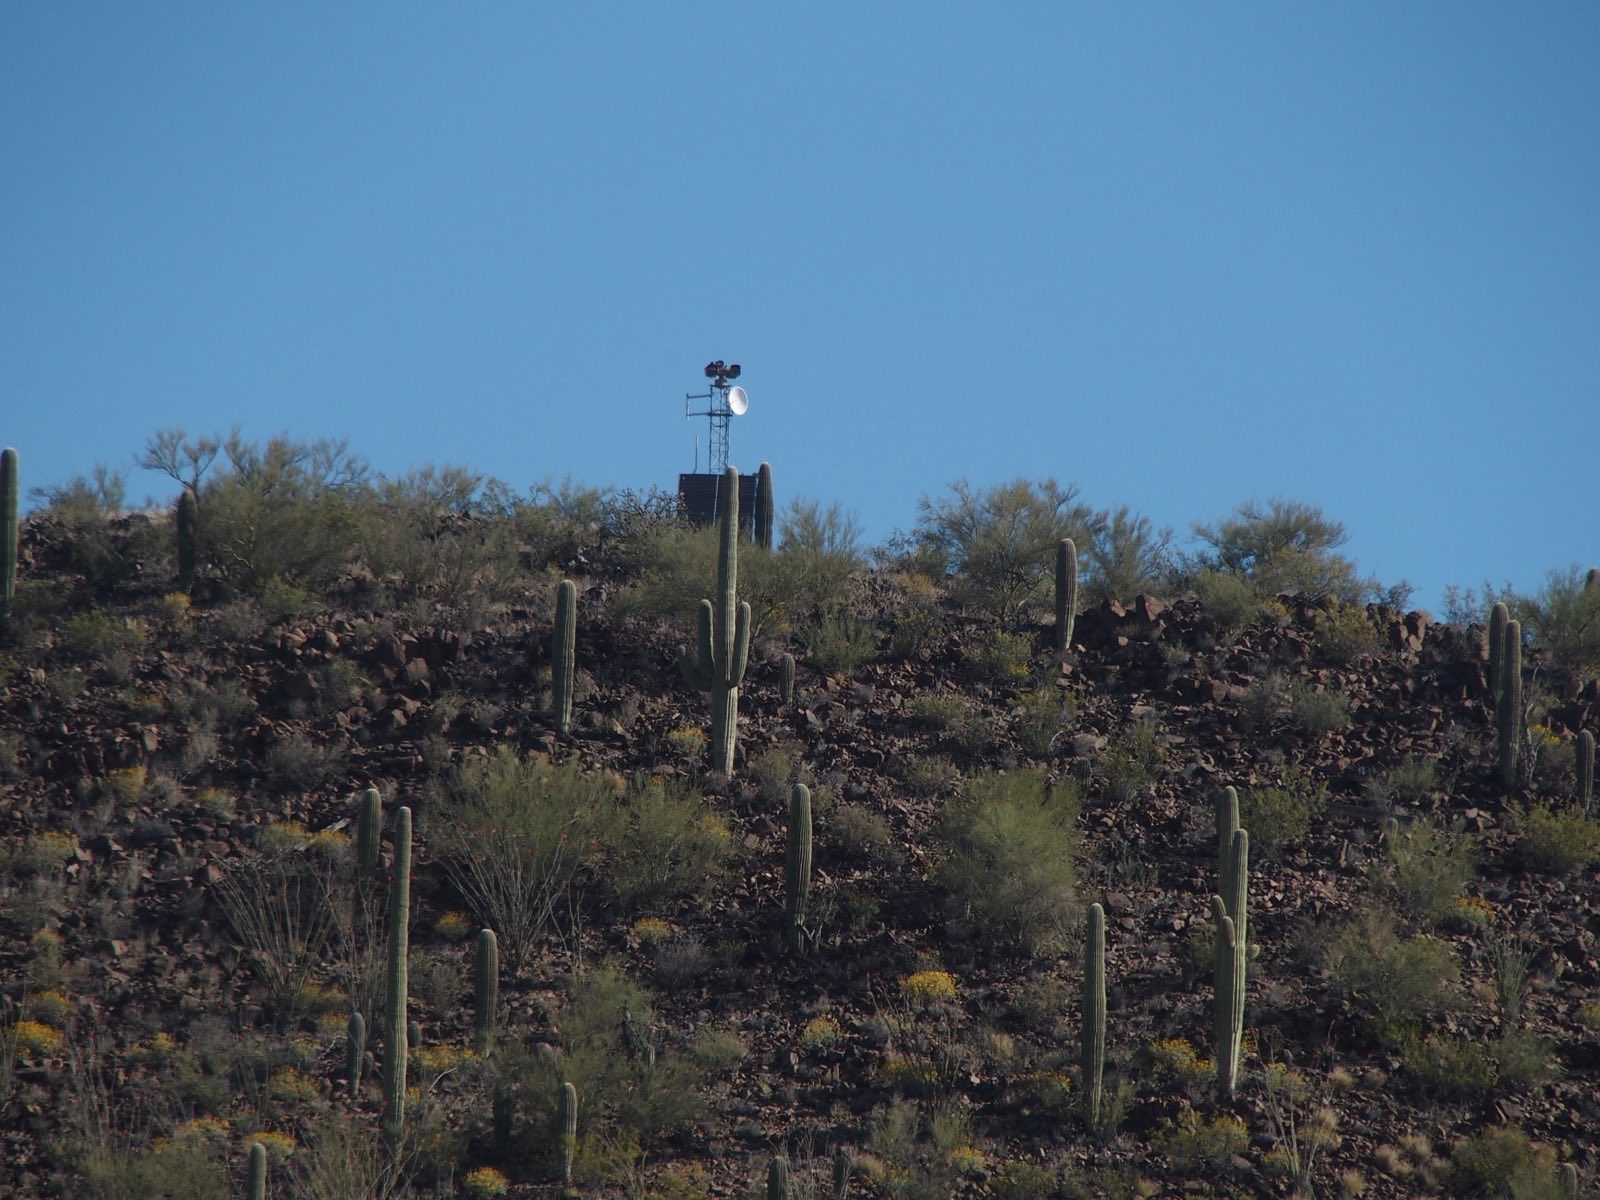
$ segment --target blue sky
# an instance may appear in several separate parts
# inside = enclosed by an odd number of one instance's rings
[[[1249,499],[1288,496],[1343,522],[1363,573],[1412,582],[1426,607],[1451,583],[1537,587],[1549,568],[1597,563],[1595,483],[1600,424],[1600,5],[1592,3],[1088,4],[1064,3],[92,4],[68,2],[0,6],[0,442],[19,447],[27,483],[59,483],[101,462],[128,471],[134,497],[172,491],[132,459],[156,429],[345,437],[381,471],[460,463],[522,487],[546,478],[625,487],[672,486],[707,433],[683,408],[711,358],[741,362],[752,410],[732,427],[732,462],[772,461],[780,500],[802,493],[855,511],[872,543],[914,523],[917,499],[958,479],[1060,478],[1096,505],[1127,504],[1181,535]]]

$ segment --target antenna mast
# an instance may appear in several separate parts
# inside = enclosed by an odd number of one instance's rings
[[[730,418],[744,414],[748,409],[748,398],[744,389],[731,383],[742,373],[739,364],[726,364],[720,359],[705,365],[704,374],[711,382],[707,393],[685,395],[686,419],[697,416],[705,416],[709,419],[708,473],[721,474],[728,467]],[[706,400],[709,408],[699,412],[690,412],[689,401]]]

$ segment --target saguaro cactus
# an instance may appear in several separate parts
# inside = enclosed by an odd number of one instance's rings
[[[1078,586],[1077,554],[1075,544],[1071,538],[1063,538],[1057,543],[1055,570],[1055,607],[1056,625],[1055,629],[1056,647],[1060,652],[1070,648],[1074,628]]]
[[[14,597],[17,572],[19,533],[19,466],[17,450],[9,447],[0,452],[0,617],[6,616]]]
[[[494,1049],[498,992],[499,958],[497,938],[492,929],[485,928],[478,934],[475,961],[475,1043],[477,1052],[481,1057],[490,1054]]]
[[[186,487],[177,501],[175,520],[176,546],[178,580],[181,587],[187,589],[192,586],[198,562],[198,510],[194,493]]]
[[[266,1200],[267,1150],[261,1142],[253,1142],[249,1148],[247,1172],[249,1200]]]
[[[390,901],[390,927],[387,987],[388,1010],[386,1016],[383,1129],[387,1138],[396,1142],[403,1131],[407,1074],[408,1040],[407,1004],[412,830],[412,814],[409,807],[401,807],[397,813],[392,887]]]
[[[1213,896],[1211,906],[1215,926],[1215,1056],[1219,1094],[1225,1099],[1231,1099],[1236,1086],[1244,1017],[1248,950],[1248,832],[1237,828],[1233,833],[1228,866],[1223,877],[1224,894]]]
[[[347,1022],[347,1069],[349,1094],[352,1099],[358,1097],[365,1061],[367,1032],[364,1016],[358,1011],[352,1011]]]
[[[771,464],[763,462],[758,471],[753,528],[754,539],[758,545],[767,550],[772,549],[772,542],[774,515],[774,502]]]
[[[785,928],[788,947],[791,953],[801,953],[805,948],[807,933],[805,926],[806,911],[810,892],[813,855],[811,797],[808,787],[797,783],[792,789],[789,810],[785,880],[786,888]]]
[[[780,696],[782,704],[787,705],[792,704],[793,698],[796,666],[793,654],[785,653],[780,660]]]
[[[1227,786],[1219,791],[1216,797],[1216,821],[1218,840],[1219,887],[1225,897],[1231,894],[1231,885],[1228,878],[1232,859],[1233,833],[1240,828],[1237,790],[1232,786]]]
[[[1100,1121],[1104,1084],[1106,1015],[1105,952],[1105,915],[1101,904],[1093,903],[1088,912],[1084,964],[1081,1046],[1081,1071],[1090,1124],[1097,1127]]]
[[[791,1187],[789,1167],[786,1159],[781,1156],[775,1156],[770,1160],[767,1176],[767,1200],[791,1200]]]
[[[750,606],[737,600],[738,471],[733,466],[726,469],[720,493],[721,508],[716,600],[702,600],[698,612],[698,643],[696,655],[681,647],[679,663],[690,684],[711,694],[711,745],[713,769],[726,775],[732,772],[737,734],[738,690],[747,669],[750,635]]]
[[[576,602],[576,587],[572,580],[562,580],[558,588],[552,650],[552,685],[555,719],[558,730],[564,734],[570,728],[575,664]]]
[[[368,787],[362,792],[358,805],[356,825],[356,855],[358,872],[369,879],[378,869],[382,816],[382,803],[380,793],[376,787]]]
[[[1496,602],[1491,610],[1488,634],[1488,682],[1492,699],[1496,706],[1500,705],[1504,681],[1503,673],[1505,628],[1510,618],[1509,610],[1504,602]]]
[[[558,1114],[561,1142],[562,1178],[564,1183],[570,1183],[577,1139],[577,1113],[578,1099],[575,1085],[568,1080],[562,1084],[559,1095]]]
[[[1521,667],[1521,628],[1519,620],[1507,620],[1503,639],[1501,687],[1498,700],[1498,746],[1502,783],[1507,790],[1515,789],[1519,780],[1519,768],[1524,729],[1523,690]]]
[[[1586,816],[1590,814],[1593,802],[1595,761],[1595,738],[1592,732],[1586,729],[1578,733],[1576,741],[1576,769],[1578,793],[1578,800]]]

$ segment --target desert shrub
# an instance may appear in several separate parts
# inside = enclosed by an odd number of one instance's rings
[[[843,602],[850,577],[863,566],[859,545],[860,523],[835,502],[824,508],[814,500],[795,498],[780,516],[778,552],[774,557],[774,589],[788,598],[790,612],[797,615],[822,611]]]
[[[330,901],[330,871],[313,856],[296,852],[278,852],[259,859],[242,860],[227,871],[215,884],[215,895],[238,942],[274,1008],[284,1015],[295,1013],[320,964],[336,925]]]
[[[1287,771],[1278,785],[1248,788],[1239,794],[1240,826],[1249,831],[1251,855],[1264,860],[1274,858],[1288,846],[1306,836],[1312,824],[1324,811],[1326,800],[1326,790],[1302,773]]]
[[[1341,666],[1348,665],[1361,656],[1375,651],[1378,647],[1377,631],[1365,608],[1355,604],[1335,603],[1317,619],[1314,632],[1314,644],[1319,655],[1327,662]]]
[[[1533,1190],[1543,1180],[1555,1181],[1556,1163],[1553,1149],[1533,1143],[1520,1129],[1512,1127],[1493,1127],[1467,1137],[1456,1145],[1450,1157],[1449,1176],[1459,1195],[1529,1197],[1548,1193],[1553,1199],[1562,1194],[1559,1190],[1543,1193]]]
[[[822,829],[823,843],[846,860],[889,861],[896,857],[896,848],[888,823],[881,814],[858,805],[840,804],[828,817]]]
[[[150,522],[140,517],[120,522],[115,519],[125,505],[126,481],[122,475],[98,464],[89,477],[78,475],[64,485],[30,489],[30,498],[44,507],[33,519],[51,527],[64,560],[59,564],[71,573],[83,575],[96,588],[113,588],[138,575],[142,564],[161,556],[162,546]]]
[[[1402,1061],[1408,1075],[1418,1088],[1430,1095],[1451,1102],[1477,1101],[1488,1095],[1496,1085],[1498,1074],[1496,1063],[1484,1046],[1472,1039],[1434,1035],[1420,1041],[1411,1038],[1402,1048]]]
[[[1534,636],[1534,640],[1548,651],[1558,665],[1583,678],[1593,678],[1600,673],[1600,585],[1589,583],[1585,572],[1576,567],[1551,571],[1543,588],[1533,595],[1515,598],[1511,604],[1512,612]]]
[[[1577,807],[1558,808],[1540,804],[1527,808],[1517,817],[1518,849],[1525,862],[1536,871],[1553,874],[1564,874],[1586,867],[1600,856],[1600,819],[1589,817]]]
[[[1375,802],[1381,807],[1389,807],[1395,804],[1415,805],[1439,786],[1436,762],[1433,758],[1408,756],[1377,781],[1368,786]]]
[[[1353,563],[1333,552],[1348,540],[1344,526],[1325,517],[1316,506],[1273,497],[1265,506],[1251,500],[1241,504],[1230,516],[1210,525],[1196,524],[1193,531],[1210,549],[1198,565],[1240,576],[1249,581],[1258,596],[1288,593],[1317,597],[1330,596],[1349,603],[1358,602],[1369,587],[1356,576]]]
[[[1022,693],[1012,711],[1012,731],[1023,751],[1036,756],[1045,756],[1054,752],[1060,737],[1075,716],[1076,706],[1071,696],[1050,686]]]
[[[926,1111],[913,1101],[899,1098],[873,1112],[869,1125],[868,1153],[858,1159],[858,1167],[871,1185],[890,1200],[938,1200],[956,1193],[961,1172],[961,1152],[972,1146],[970,1125],[965,1113],[956,1108],[932,1107]]]
[[[1379,889],[1386,892],[1403,913],[1414,921],[1435,924],[1455,915],[1455,903],[1473,877],[1478,856],[1476,841],[1459,826],[1446,828],[1424,816],[1383,839],[1383,857],[1372,865],[1368,875]]]
[[[1310,737],[1319,738],[1329,732],[1346,728],[1350,725],[1349,701],[1340,691],[1316,688],[1297,680],[1292,682],[1289,706],[1291,715],[1296,725]]]
[[[1388,909],[1366,909],[1330,939],[1324,951],[1324,965],[1334,983],[1348,993],[1367,1018],[1373,1034],[1384,1043],[1398,1046],[1413,1032],[1423,1017],[1451,1005],[1459,971],[1450,947],[1425,936],[1405,938],[1398,933],[1395,914]]]
[[[814,624],[801,627],[796,633],[808,662],[825,674],[852,674],[863,664],[871,660],[876,652],[879,637],[876,627],[871,621],[844,610],[837,609],[827,612]]]
[[[993,629],[963,649],[963,657],[971,673],[980,681],[1003,684],[1015,684],[1028,677],[1031,642],[1026,636]]]
[[[1165,756],[1165,749],[1160,740],[1158,727],[1149,721],[1142,721],[1114,738],[1101,756],[1097,766],[1108,800],[1121,805],[1130,802],[1155,779]]]
[[[918,723],[930,729],[942,731],[950,729],[965,716],[967,709],[965,701],[959,696],[941,693],[930,693],[914,697],[906,705],[906,713]]]
[[[266,781],[273,790],[284,793],[305,791],[320,783],[342,763],[342,755],[337,748],[318,744],[298,734],[292,734],[286,738],[273,744],[265,754]]]
[[[981,490],[962,479],[949,487],[950,495],[936,499],[921,497],[912,546],[943,564],[954,577],[956,594],[966,603],[995,615],[1003,622],[1013,621],[1023,606],[1041,595],[1053,574],[1054,550],[1061,538],[1072,537],[1079,546],[1088,547],[1101,517],[1077,499],[1077,487],[1060,485],[1051,478],[1037,484],[1021,479]]]
[[[1511,1088],[1528,1088],[1545,1082],[1559,1073],[1552,1057],[1552,1045],[1549,1040],[1525,1031],[1512,1030],[1504,1033],[1490,1045],[1489,1052],[1497,1065],[1501,1082]]]
[[[1194,572],[1188,582],[1203,610],[1225,636],[1235,637],[1254,621],[1260,612],[1261,598],[1247,578],[1214,568],[1205,568]]]
[[[227,466],[197,487],[200,557],[230,589],[258,594],[274,578],[312,588],[326,585],[349,560],[357,525],[353,502],[362,495],[367,467],[349,451],[347,441],[326,439],[304,444],[278,436],[262,446],[245,441],[236,429],[218,444]]]
[[[135,652],[145,642],[145,634],[141,625],[98,612],[83,612],[70,617],[62,629],[63,643],[68,651],[81,661],[90,662],[104,660],[115,654]]]
[[[592,838],[615,801],[615,786],[603,776],[585,774],[576,766],[521,759],[504,746],[491,758],[469,760],[439,785],[426,812],[425,827],[431,849],[479,921],[497,932],[508,969],[513,970],[528,960],[553,919],[572,879],[588,859]]]
[[[1077,912],[1075,858],[1079,843],[1077,823],[1081,804],[1075,788],[1069,781],[1050,786],[1042,774],[1031,770],[974,778],[946,808],[940,824],[940,836],[948,851],[938,874],[958,904],[987,930],[1030,953],[1043,953],[1062,946]]]
[[[1106,599],[1130,600],[1138,594],[1157,591],[1172,570],[1171,530],[1155,530],[1148,516],[1132,513],[1126,504],[1096,515],[1088,544],[1083,547],[1084,581],[1080,587],[1080,604],[1093,606]]]
[[[514,522],[501,513],[468,515],[482,495],[484,479],[460,467],[436,468],[430,465],[395,478],[382,477],[359,495],[354,506],[355,535],[362,558],[375,579],[388,586],[399,600],[436,599],[454,603],[473,595],[495,598],[505,595],[518,573],[518,547]]]
[[[735,849],[726,824],[706,804],[692,785],[680,781],[649,778],[636,780],[604,817],[599,834],[605,860],[602,878],[618,904],[626,909],[651,909],[682,895],[705,895],[723,875]]]
[[[1240,1118],[1229,1115],[1206,1118],[1191,1111],[1159,1128],[1153,1138],[1156,1148],[1170,1157],[1179,1168],[1185,1170],[1228,1171],[1234,1159],[1243,1153],[1249,1142],[1248,1129]]]
[[[955,787],[960,779],[960,771],[949,758],[941,755],[930,755],[910,759],[900,764],[900,778],[913,794],[925,797],[945,795]]]

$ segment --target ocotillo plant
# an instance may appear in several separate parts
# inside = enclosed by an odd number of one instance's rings
[[[1591,814],[1593,802],[1595,762],[1595,738],[1592,732],[1586,729],[1579,732],[1576,741],[1576,768],[1578,795],[1578,800],[1586,816]]]
[[[793,702],[795,675],[795,661],[792,654],[786,653],[780,658],[780,695],[782,704],[786,706]]]
[[[763,461],[758,471],[753,528],[754,540],[764,549],[770,550],[772,545],[774,513],[774,501],[771,465]]]
[[[552,650],[552,685],[555,722],[559,731],[565,733],[570,728],[575,665],[576,587],[572,580],[562,580],[558,588]]]
[[[409,807],[401,807],[397,814],[390,912],[390,920],[385,1051],[383,1130],[390,1142],[398,1141],[404,1127],[408,1045],[407,999],[412,835],[412,814]]]
[[[19,533],[19,467],[17,450],[9,447],[0,452],[0,617],[6,616],[14,597],[17,572]]]
[[[1248,923],[1248,832],[1238,828],[1233,834],[1230,860],[1223,878],[1224,895],[1213,896],[1211,904],[1215,925],[1215,1056],[1219,1094],[1225,1099],[1231,1099],[1236,1088],[1245,1006]]]
[[[249,1148],[247,1174],[249,1200],[266,1200],[267,1150],[261,1142],[253,1142]]]
[[[1105,917],[1103,907],[1097,902],[1089,907],[1085,948],[1081,1043],[1081,1069],[1090,1127],[1099,1127],[1104,1084],[1106,1015],[1105,954]]]
[[[347,1022],[347,1068],[349,1095],[353,1099],[358,1096],[365,1062],[366,1048],[366,1027],[364,1018],[359,1011],[352,1011]]]
[[[848,1185],[855,1166],[852,1156],[841,1148],[835,1154],[832,1161],[833,1171],[833,1200],[845,1200],[848,1193]]]
[[[791,953],[801,953],[805,948],[807,932],[805,927],[806,911],[810,891],[813,854],[811,798],[809,788],[797,783],[792,789],[789,810],[785,881],[786,887],[785,927],[787,944]]]
[[[713,769],[724,774],[732,774],[737,733],[738,690],[747,669],[750,636],[750,604],[737,601],[738,470],[731,466],[726,470],[720,493],[721,510],[716,600],[701,600],[698,613],[698,645],[696,655],[680,648],[680,666],[691,685],[711,695],[711,748]]]
[[[1055,606],[1056,626],[1055,630],[1056,646],[1059,651],[1066,651],[1070,646],[1075,623],[1078,585],[1077,557],[1075,544],[1071,538],[1063,538],[1058,543],[1056,551],[1055,576]]]
[[[791,1200],[791,1188],[789,1168],[786,1158],[775,1155],[770,1161],[767,1176],[767,1200]]]
[[[558,1108],[558,1119],[561,1142],[562,1179],[564,1183],[570,1183],[577,1140],[577,1113],[578,1099],[575,1086],[569,1080],[561,1085]]]
[[[193,492],[186,487],[178,499],[175,520],[177,567],[180,586],[187,590],[192,586],[198,562],[198,508]]]
[[[1521,624],[1513,619],[1506,622],[1502,653],[1502,683],[1498,701],[1498,747],[1502,784],[1508,791],[1516,788],[1519,777],[1518,771],[1524,733],[1523,688],[1521,672]]]
[[[475,1047],[481,1057],[493,1052],[495,1038],[498,991],[499,959],[497,939],[492,929],[485,928],[478,934],[475,962]]]
[[[1496,706],[1500,705],[1504,683],[1504,649],[1505,629],[1510,617],[1509,610],[1503,602],[1496,602],[1491,610],[1488,634],[1488,684],[1493,702]]]

